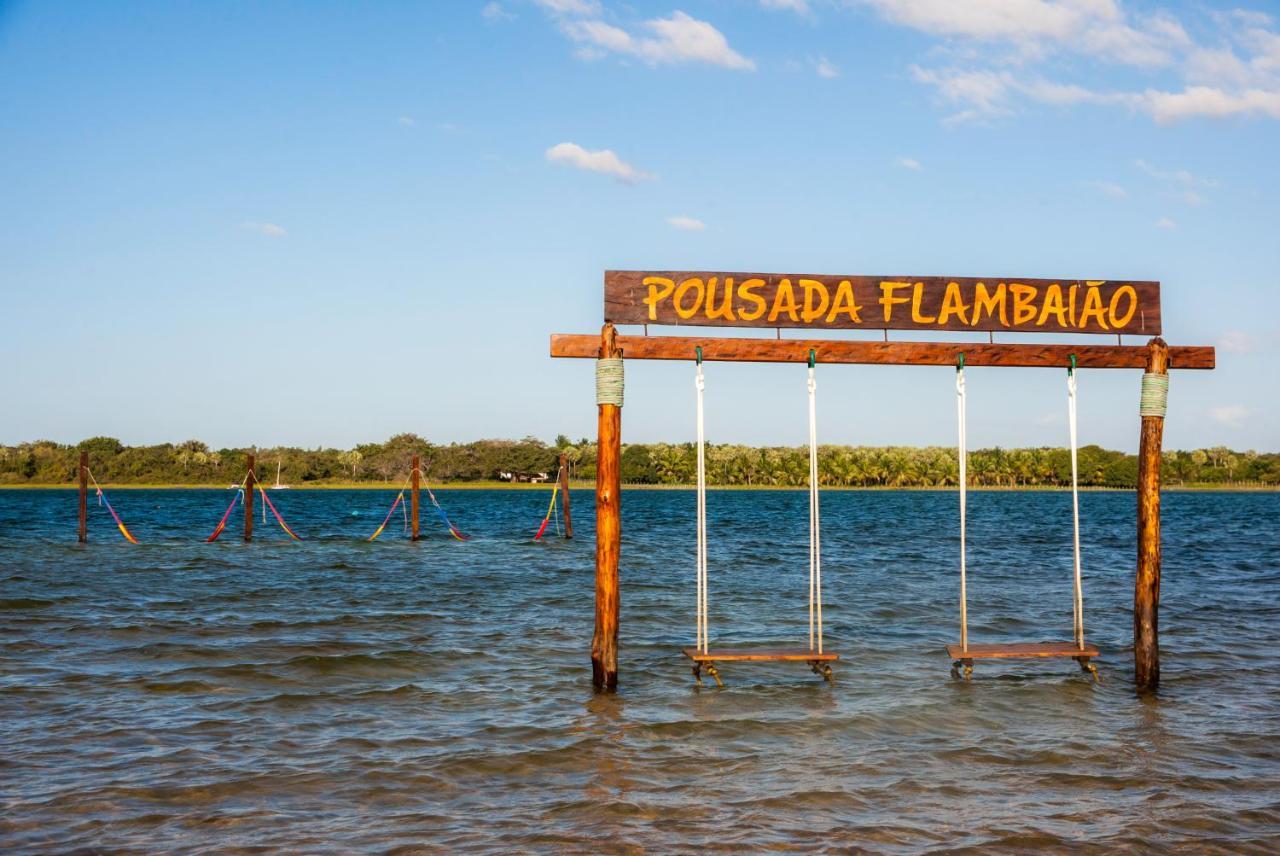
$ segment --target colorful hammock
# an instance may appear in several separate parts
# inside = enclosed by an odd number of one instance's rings
[[[93,481],[100,506],[105,506],[111,515],[119,530],[125,539],[132,544],[139,544],[140,542],[133,536],[119,516],[114,510],[101,487],[93,476],[91,472],[86,469],[89,478]]]
[[[533,539],[534,543],[540,541],[551,520],[555,510],[555,506],[558,493],[559,483],[559,477],[554,484],[550,502],[545,516]]]
[[[401,504],[404,498],[404,490],[402,489],[397,496],[386,516],[379,527],[368,539],[371,542],[377,539],[384,530],[395,511]]]
[[[445,512],[438,502],[434,494],[428,486],[424,483],[422,486],[426,491],[431,502],[445,526],[456,540],[464,542],[470,540],[470,536],[465,535],[458,530],[450,521]]]
[[[225,529],[231,513],[240,499],[242,494],[242,490],[233,495],[231,502],[222,516],[212,534],[206,538],[206,543],[212,543],[220,536]]]
[[[281,528],[294,540],[301,541],[302,539],[289,527],[267,495],[266,490],[258,485],[259,492],[266,505],[272,512]]]

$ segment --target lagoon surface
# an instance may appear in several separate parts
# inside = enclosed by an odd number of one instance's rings
[[[76,544],[74,491],[0,491],[0,850],[7,852],[449,852],[462,850],[602,853],[781,850],[989,852],[1090,845],[1099,852],[1274,852],[1280,839],[1280,494],[1166,493],[1160,694],[1139,699],[1132,691],[1133,493],[1082,494],[1086,633],[1102,649],[1100,686],[1070,662],[977,664],[972,683],[952,681],[943,645],[957,639],[957,524],[954,492],[828,492],[823,495],[826,648],[845,654],[828,686],[801,665],[724,664],[725,689],[695,688],[680,648],[693,642],[695,497],[691,491],[625,491],[620,692],[596,696],[590,683],[594,543],[591,491],[574,490],[576,540],[529,543],[548,501],[544,491],[440,491],[440,499],[469,542],[451,540],[424,504],[425,542],[406,542],[397,519],[376,543],[365,543],[393,496],[370,490],[272,492],[273,501],[305,541],[297,543],[259,519],[256,543],[243,545],[235,519],[217,544],[203,544],[230,497],[227,491],[112,491],[109,496],[142,545],[124,543],[103,508],[91,505],[90,544]],[[1058,492],[982,492],[970,495],[970,624],[972,642],[1065,640],[1071,633],[1070,494]],[[709,498],[712,643],[801,646],[807,635],[807,494],[799,491],[712,491]]]

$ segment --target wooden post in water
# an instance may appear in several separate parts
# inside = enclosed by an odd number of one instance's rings
[[[243,538],[245,542],[251,542],[253,534],[254,514],[254,491],[257,480],[255,470],[255,455],[250,453],[247,457],[247,473],[244,491],[244,531]]]
[[[412,458],[410,513],[411,519],[411,541],[419,541],[420,526],[419,515],[420,503],[420,456],[415,454]]]
[[[571,516],[569,486],[567,455],[562,452],[559,457],[559,476],[564,522],[564,529],[563,538],[568,539],[573,539],[573,532]]]
[[[596,502],[595,625],[592,646],[593,685],[598,689],[615,689],[617,684],[617,658],[619,611],[619,568],[621,519],[620,510],[620,439],[621,411],[619,404],[600,402],[599,377],[600,367],[598,363],[597,370],[598,430]],[[603,359],[621,358],[622,354],[617,345],[617,333],[612,324],[604,324],[599,355]]]
[[[87,542],[87,508],[88,486],[88,456],[87,451],[81,451],[79,459],[78,523],[78,542],[83,543]]]
[[[1137,498],[1137,564],[1134,601],[1134,637],[1135,683],[1138,690],[1153,690],[1158,687],[1160,675],[1158,633],[1158,615],[1161,574],[1161,547],[1160,488],[1164,416],[1144,413],[1141,420]],[[1160,337],[1150,340],[1146,374],[1167,376],[1169,354],[1166,344]]]

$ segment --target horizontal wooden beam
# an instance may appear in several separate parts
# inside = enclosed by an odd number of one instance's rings
[[[820,363],[902,365],[954,365],[962,352],[967,366],[1038,367],[1065,368],[1074,354],[1080,368],[1146,368],[1148,346],[987,343],[839,341],[825,340],[647,336],[617,336],[617,343],[625,359],[666,360],[693,360],[696,348],[701,346],[704,360],[746,362],[807,362],[809,351],[814,350]],[[599,334],[552,334],[550,352],[553,358],[598,358],[601,340]],[[1215,367],[1215,349],[1210,346],[1169,347],[1169,367],[1173,369],[1211,369]]]

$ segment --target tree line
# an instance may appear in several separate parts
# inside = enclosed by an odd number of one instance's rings
[[[589,480],[595,477],[596,443],[585,438],[575,443],[562,434],[551,445],[535,438],[436,444],[413,434],[399,434],[382,443],[360,444],[351,449],[277,447],[249,449],[214,449],[197,440],[148,446],[126,446],[115,438],[95,437],[74,445],[40,441],[0,447],[0,485],[75,484],[80,451],[88,451],[92,474],[100,483],[226,486],[244,479],[246,453],[256,453],[259,480],[274,481],[278,463],[285,484],[394,483],[407,479],[412,455],[420,454],[428,478],[436,482],[471,482],[495,479],[500,471],[555,474],[561,452],[567,457],[571,478]],[[948,447],[882,447],[823,445],[818,452],[821,484],[834,487],[944,487],[958,484],[956,450]],[[718,443],[707,447],[708,484],[727,486],[796,487],[808,484],[808,450],[804,447],[761,447]],[[1164,452],[1164,483],[1280,486],[1280,454],[1215,448]],[[998,487],[1070,485],[1070,457],[1066,448],[972,449],[968,460],[971,485]],[[622,451],[621,474],[624,483],[646,485],[691,484],[695,479],[696,451],[693,443],[626,444]],[[1137,456],[1090,445],[1078,451],[1080,482],[1088,487],[1132,488],[1137,482]]]

